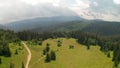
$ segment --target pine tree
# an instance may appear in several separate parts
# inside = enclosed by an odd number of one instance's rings
[[[25,68],[24,65],[23,61],[22,64],[22,68]]]
[[[42,45],[42,41],[39,41],[38,44],[41,45]]]
[[[110,57],[110,52],[108,52],[107,57],[109,57],[110,59],[111,55]]]
[[[57,46],[60,47],[62,43],[59,39],[57,42]]]
[[[54,51],[51,51],[50,57],[51,55],[51,60],[56,60],[56,55]]]
[[[43,55],[46,55],[46,49],[43,50]]]
[[[0,57],[0,64],[2,64],[2,59]]]
[[[48,43],[47,42],[46,48],[46,52],[49,52],[50,48]]]
[[[15,53],[17,56],[18,52],[17,49],[16,49]]]
[[[88,45],[87,48],[88,51],[90,49],[90,45]]]
[[[50,56],[47,52],[45,62],[50,62],[51,60]]]
[[[11,61],[10,64],[10,68],[14,68],[14,65]]]

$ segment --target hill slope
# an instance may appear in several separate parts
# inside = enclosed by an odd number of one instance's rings
[[[98,22],[89,24],[88,26],[81,30],[83,31],[93,33],[97,33],[101,35],[107,35],[105,36],[116,35],[120,35],[120,22],[111,22],[101,21],[103,22]]]
[[[85,32],[96,33],[100,35],[111,36],[116,35],[120,35],[120,22],[114,22],[100,21],[88,20],[85,20],[81,21],[75,21],[67,22],[58,24],[54,25],[56,24],[50,26],[35,28],[36,29],[31,29],[31,31],[41,32],[42,31],[81,31]]]
[[[0,24],[0,29],[6,29],[8,28]]]
[[[30,19],[19,21],[14,22],[7,24],[6,23],[6,27],[10,27],[8,28],[12,29],[16,31],[20,31],[27,30],[38,32],[42,32],[47,31],[45,32],[52,31],[78,31],[78,30],[80,31],[94,33],[98,33],[100,35],[110,36],[113,35],[120,35],[120,22],[112,22],[99,20],[95,19],[97,20],[88,20],[81,18],[77,16],[56,16],[58,17],[54,17],[38,18]]]
[[[109,58],[100,51],[98,46],[92,46],[91,45],[90,50],[86,50],[88,49],[84,46],[77,43],[75,39],[67,39],[63,38],[60,38],[56,39],[50,39],[43,41],[43,42],[42,46],[37,45],[37,46],[32,44],[28,44],[30,49],[31,49],[32,55],[32,57],[31,62],[29,66],[31,67],[29,68],[40,68],[38,67],[45,68],[112,68],[113,64],[112,60],[110,59],[112,58]],[[56,51],[56,61],[52,61],[49,63],[45,63],[45,58],[40,59],[42,58],[40,57],[43,57],[43,50],[46,46],[47,43],[51,44],[50,45],[50,50],[52,50]],[[62,40],[62,46],[60,47],[57,46],[57,40]],[[73,45],[74,47],[74,49],[69,49],[69,45]]]
[[[81,20],[83,19],[77,16],[57,16],[55,17],[48,17],[38,18],[28,19],[20,21],[12,22],[8,24],[5,24],[6,26],[16,31],[27,30],[34,29],[40,27],[40,28],[53,25],[56,24],[62,23],[75,20]]]

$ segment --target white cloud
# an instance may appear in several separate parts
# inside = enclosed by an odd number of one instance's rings
[[[59,4],[60,0],[20,0],[28,4],[35,5],[39,4],[50,3],[54,5],[52,6],[59,6]]]
[[[44,3],[51,3],[53,1],[51,0],[22,0],[22,1],[27,3],[28,4],[37,5],[35,4]]]
[[[81,0],[76,0],[76,4],[74,4],[71,6],[69,7],[73,8],[77,9],[75,8],[81,9],[85,9],[90,7],[90,2],[89,1],[85,2]]]
[[[1,18],[0,22],[4,23],[2,22],[8,22],[16,20],[26,19],[27,18],[39,17],[43,17],[58,16],[62,16],[66,15],[67,16],[72,15],[76,15],[76,13],[72,12],[72,11],[65,7],[65,8],[58,5],[56,0],[56,3],[49,3],[51,2],[36,4],[36,5],[25,3],[27,2],[20,1],[18,2],[12,2],[7,4],[7,2],[4,3],[0,8],[1,9],[0,14],[0,18]]]
[[[7,22],[12,20],[23,19],[35,17],[44,17],[49,16],[66,15],[76,15],[76,14],[82,17],[89,19],[99,18],[107,20],[116,20],[120,19],[120,12],[119,7],[120,9],[119,3],[120,5],[120,0],[0,0],[0,22]],[[112,11],[110,12],[109,13],[108,15],[107,12],[109,11]],[[113,15],[118,15],[116,16]],[[115,14],[112,14],[113,13]]]
[[[120,4],[120,0],[114,0],[115,5],[116,4]]]
[[[98,3],[97,2],[93,2],[94,6],[98,6]]]

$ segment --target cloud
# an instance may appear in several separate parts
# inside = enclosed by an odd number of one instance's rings
[[[76,13],[72,11],[65,7],[63,7],[57,6],[57,2],[55,5],[55,3],[53,4],[52,2],[48,2],[42,3],[42,2],[38,4],[33,4],[35,5],[27,3],[22,1],[18,1],[16,2],[10,2],[12,3],[5,2],[4,5],[0,6],[1,11],[0,12],[0,22],[8,22],[18,20],[30,18],[39,17],[44,17],[59,16],[70,16],[77,15]]]
[[[65,16],[74,15],[78,15],[84,18],[89,19],[98,19],[111,20],[120,21],[119,18],[120,20],[120,9],[119,11],[120,5],[120,0],[0,0],[0,23],[7,22],[11,21],[24,19],[28,18],[41,17],[60,16],[67,15]]]
[[[20,0],[28,4],[37,5],[37,4],[41,4],[42,2],[42,4],[47,3],[52,3],[58,1],[58,0],[53,1],[55,0]]]
[[[120,4],[120,0],[114,0],[115,5],[116,4]]]

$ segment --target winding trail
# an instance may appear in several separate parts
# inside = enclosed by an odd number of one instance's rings
[[[31,52],[29,48],[26,44],[27,43],[22,42],[22,43],[26,49],[28,53],[27,57],[27,61],[25,67],[25,68],[29,68],[29,64],[31,59]]]

